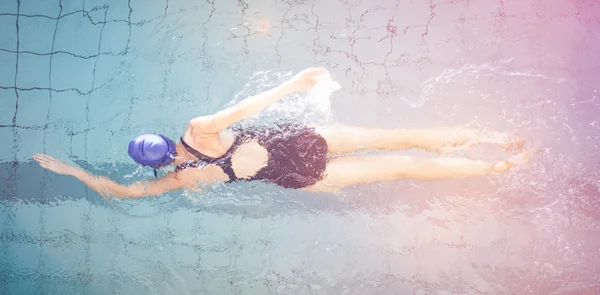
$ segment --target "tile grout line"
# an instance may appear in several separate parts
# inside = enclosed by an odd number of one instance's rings
[[[42,281],[45,270],[45,265],[43,262],[43,254],[44,242],[46,239],[45,212],[45,206],[47,203],[46,196],[46,192],[48,180],[48,170],[43,169],[43,172],[40,187],[40,213],[38,221],[40,232],[40,246],[42,250],[38,262],[38,266],[36,270],[39,276],[37,281]],[[51,104],[52,106],[52,79],[51,81],[52,73],[52,61],[53,55],[51,54],[49,58],[48,86],[49,98],[49,102],[46,117],[46,123],[43,128],[43,153],[47,153],[46,146],[47,133]],[[57,30],[60,17],[62,13],[62,0],[59,0],[60,9],[56,23],[52,43],[51,52],[54,50]],[[38,284],[38,292],[43,290],[43,286]]]
[[[91,247],[91,238],[90,233],[92,225],[91,212],[92,204],[88,201],[87,212],[84,213],[83,220],[84,235],[85,251],[85,256],[84,260],[85,268],[83,271],[83,283],[88,286],[92,280],[92,275],[90,265],[91,257],[90,253]],[[85,111],[85,119],[87,123],[87,127],[84,133],[84,158],[87,159],[88,155],[88,136],[90,128],[89,113],[89,107],[91,96],[95,86],[96,72],[98,62],[100,55],[103,34],[106,23],[106,19],[108,10],[108,6],[104,5],[104,20],[100,34],[98,45],[98,53],[94,63],[91,86],[91,88],[87,96]],[[85,190],[85,198],[88,200],[90,191],[86,185]],[[84,11],[84,15],[89,17],[89,13]],[[85,0],[82,4],[85,5]]]
[[[125,47],[122,52],[123,57],[127,55],[129,51],[129,45],[131,41],[132,29],[131,15],[133,11],[131,4],[131,0],[127,0],[128,14],[127,18],[128,32],[128,38]],[[118,236],[125,237],[121,227],[118,226],[118,218],[115,211],[111,211],[111,221],[110,221],[113,233],[117,233]],[[117,253],[115,250],[112,257],[111,265],[110,270],[111,268],[112,273],[109,278],[112,281],[116,281],[119,275],[118,274],[119,270],[117,266]],[[111,284],[111,294],[116,295],[122,293],[122,289],[120,284]],[[130,122],[128,119],[126,122]],[[130,105],[131,108],[131,102]]]
[[[14,127],[16,123],[19,101],[19,94],[17,89],[18,69],[18,53],[16,55],[14,84],[15,98],[15,111],[12,120],[13,148],[12,146],[13,159],[8,173],[9,175],[5,185],[6,189],[6,199],[8,210],[6,218],[6,228],[12,232],[8,235],[14,235],[13,231],[15,223],[15,214],[13,206],[13,201],[15,201],[18,193],[17,182],[17,171],[19,164],[17,153],[19,149],[19,136],[18,129]],[[17,13],[15,25],[16,27],[16,50],[18,52],[20,44],[19,43],[19,22],[20,0],[17,0]],[[12,257],[12,252],[9,247],[6,247],[6,253],[8,257],[11,257],[9,267],[13,269],[14,263]],[[8,293],[9,287],[2,283],[2,294]]]

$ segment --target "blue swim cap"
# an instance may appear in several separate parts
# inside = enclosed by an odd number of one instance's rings
[[[173,162],[175,158],[174,156],[176,151],[175,144],[172,140],[162,135],[148,134],[144,134],[137,137],[129,143],[128,154],[132,158],[138,163],[144,166],[149,166],[156,169],[166,166]]]

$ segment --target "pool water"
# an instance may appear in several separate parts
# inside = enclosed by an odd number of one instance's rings
[[[321,1],[7,0],[0,2],[0,181],[0,294],[567,294],[598,294],[600,290],[600,182],[598,77],[600,73],[600,4],[596,1],[483,1],[327,0]],[[433,182],[401,181],[352,187],[337,195],[290,191],[259,183],[218,185],[201,193],[180,191],[153,198],[107,202],[74,179],[47,172],[31,161],[33,153],[46,153],[126,184],[152,175],[152,171],[136,167],[125,151],[128,141],[142,132],[159,132],[176,139],[190,118],[215,112],[225,106],[273,86],[298,71],[311,66],[325,66],[342,88],[330,96],[288,98],[255,122],[285,116],[321,124],[333,122],[380,128],[425,128],[462,126],[516,132],[538,151],[530,164],[503,175]],[[489,159],[506,156],[492,147],[483,146],[458,155]],[[407,151],[414,156],[433,156],[426,153]]]

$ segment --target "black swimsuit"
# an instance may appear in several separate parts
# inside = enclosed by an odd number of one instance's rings
[[[255,128],[243,130],[237,128],[233,128],[235,139],[231,147],[223,156],[216,158],[206,156],[191,147],[181,137],[181,142],[185,149],[199,159],[198,161],[188,161],[177,166],[176,171],[190,167],[196,168],[211,164],[219,166],[229,177],[229,182],[244,180],[260,180],[279,185],[285,188],[302,188],[315,184],[323,178],[327,162],[327,144],[324,138],[315,132],[313,128],[303,127],[289,124],[281,126],[281,129],[264,129]],[[256,139],[261,146],[265,147],[269,155],[267,166],[262,168],[252,177],[245,179],[238,178],[232,168],[231,158],[237,147],[251,139]]]

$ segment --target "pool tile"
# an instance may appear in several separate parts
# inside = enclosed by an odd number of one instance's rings
[[[19,91],[19,106],[16,123],[21,126],[29,127],[33,126],[42,127],[47,123],[48,110],[50,101],[47,90],[33,90],[29,91]]]
[[[14,87],[15,85],[16,64],[17,60],[17,54],[1,51],[0,52],[0,64],[2,65],[0,68],[0,86],[5,87]],[[9,109],[12,109],[13,113],[14,111],[14,100],[10,101],[10,96],[3,96],[0,101],[0,105],[4,108],[4,105],[7,104]],[[3,91],[12,91],[14,96],[14,89],[0,89]],[[3,118],[2,121],[9,119],[9,118]],[[11,115],[10,120],[13,120]],[[10,104],[13,105],[11,108]]]
[[[114,123],[115,119],[121,118],[120,122],[122,122],[128,111],[126,104],[129,98],[119,91],[110,91],[109,89],[103,88],[94,91],[89,98],[89,110],[101,110],[99,111],[90,111],[88,117],[90,126],[95,127],[95,130],[108,132]],[[121,128],[117,128],[113,130],[118,130]]]
[[[0,125],[12,125],[13,118],[16,108],[16,103],[17,97],[15,91],[12,89],[0,89]],[[6,154],[0,153],[0,157]],[[0,59],[1,57],[1,51],[0,53]],[[0,76],[0,80],[2,79]]]
[[[372,40],[368,39],[360,39],[356,40],[352,47],[353,53],[357,61],[361,63],[370,63],[381,64],[385,61],[392,64],[393,60],[387,60],[386,57],[392,50],[391,40],[389,37],[388,39],[377,44],[377,46],[373,46]],[[371,31],[370,33],[385,36],[388,34],[385,27],[378,30]],[[383,72],[383,69],[379,70]]]
[[[38,88],[49,88],[50,59],[49,55],[42,56],[27,54],[19,54],[18,65],[17,79],[16,86],[21,89]]]
[[[257,276],[263,271],[261,268],[265,259],[260,253],[263,253],[260,248],[250,245],[245,245],[240,251],[236,259],[236,263],[238,270],[243,271],[253,277]]]
[[[233,286],[223,279],[223,271],[202,271],[198,280],[202,280],[202,288],[205,294],[234,294],[237,292],[232,292],[232,290],[227,289]],[[268,290],[260,289],[258,290],[268,291],[263,293],[258,292],[254,294],[271,294],[272,292]]]
[[[81,132],[78,133],[78,134],[68,137],[72,137],[72,139],[67,138],[66,143],[68,147],[68,152],[69,154],[72,158],[72,160],[81,159],[85,161],[87,161],[86,155],[87,153],[85,149],[86,145],[85,140],[85,134]]]
[[[204,248],[219,249],[224,249],[226,245],[230,242],[232,238],[231,233],[234,232],[234,228],[230,218],[224,218],[224,216],[231,217],[230,215],[222,215],[210,213],[204,213],[196,226],[197,226],[196,232],[202,235],[201,236],[199,242]]]
[[[114,268],[125,273],[134,273],[147,270],[147,269],[152,268],[158,263],[163,264],[167,262],[167,260],[161,261],[161,256],[164,256],[161,250],[155,247],[144,245],[143,246],[128,244],[120,248],[123,250],[112,254],[107,257],[114,257],[114,260],[104,262],[105,267],[109,267]]]
[[[126,251],[126,249],[130,249],[130,247],[125,245],[121,242],[117,243],[114,241],[109,241],[107,242],[94,242],[90,243],[89,248],[89,253],[90,265],[94,265],[94,271],[98,273],[103,273],[105,274],[109,272],[120,265],[127,264],[134,264],[136,263],[129,258],[119,259],[121,251]]]
[[[171,255],[173,255],[175,262],[178,266],[192,266],[196,265],[200,256],[198,252],[194,250],[194,248],[190,246],[180,245],[173,245],[171,251],[172,249]]]
[[[86,193],[86,186],[78,180],[72,177],[49,172],[48,171],[47,178],[44,179],[46,183],[46,190],[50,191],[45,196],[45,200],[49,202],[71,200],[81,202],[83,203],[78,205],[84,207],[90,204],[85,201]],[[51,155],[66,162],[72,162],[66,154],[51,153]]]
[[[53,206],[48,206],[42,214],[46,222],[45,229],[47,236],[52,238],[68,236],[71,238],[77,238],[83,236],[83,226],[82,222],[86,203],[80,201],[76,199],[72,200],[63,201]]]
[[[41,233],[41,229],[40,216],[43,210],[38,204],[14,203],[13,206],[13,211],[14,217],[13,222],[13,226],[12,230],[16,238],[26,239],[29,243],[38,241],[40,237]]]
[[[97,128],[89,131],[87,138],[87,156],[89,161],[95,162],[102,159],[103,161],[107,156],[108,138],[110,135],[110,130],[102,128]]]
[[[18,129],[17,134],[19,142],[19,148],[17,152],[17,159],[21,161],[33,161],[32,158],[33,154],[43,152],[44,145],[43,142],[43,130],[23,129]]]
[[[2,138],[4,144],[0,144],[0,163],[3,163],[11,161],[14,159],[13,140],[13,128],[8,127],[4,128],[0,128],[0,138]]]
[[[74,270],[80,269],[85,266],[86,252],[86,244],[81,240],[67,240],[68,242],[58,239],[53,240],[53,241],[45,243],[42,251],[43,263],[46,268],[50,269],[55,273],[59,273],[68,274]]]
[[[7,294],[13,295],[26,294],[35,294],[38,290],[38,284],[34,281],[23,278],[24,274],[17,273],[17,277],[13,278],[9,283],[2,287],[6,290]]]
[[[0,35],[0,49],[8,50],[12,51],[16,51],[17,47],[17,32],[16,27],[17,17],[12,15],[0,15],[0,28],[3,28],[3,32]],[[0,14],[2,9],[1,4],[4,1],[0,1]],[[6,51],[2,53],[7,53]],[[14,54],[13,52],[9,54]]]
[[[189,267],[178,267],[176,270],[176,279],[181,282],[185,282],[185,284],[182,284],[180,288],[183,287],[184,291],[177,294],[189,293],[190,294],[205,294],[199,291],[202,289],[202,281],[198,280],[199,272],[197,268],[193,266]]]
[[[232,266],[232,262],[233,263],[231,254],[227,252],[215,252],[203,251],[200,255],[200,263],[203,269],[210,270],[219,270],[226,269]]]
[[[130,89],[135,85],[131,85],[131,81],[127,81],[124,77],[130,77],[129,71],[125,70],[126,60],[125,56],[115,56],[101,55],[98,59],[95,75],[95,84],[96,88],[103,87],[95,91],[103,91],[108,95],[103,98],[107,101],[112,100],[117,100],[122,104],[124,99],[129,100],[127,93],[124,88],[128,86]],[[116,54],[121,53],[121,51],[110,51],[109,54]]]
[[[101,52],[106,53],[110,53],[115,54],[124,53],[128,45],[129,31],[129,25],[124,22],[115,22],[111,23],[107,23],[103,31],[103,39],[100,45]],[[115,59],[115,56],[109,56],[106,58]]]
[[[22,159],[17,169],[18,176],[16,181],[18,193],[18,198],[23,201],[34,203],[31,205],[40,205],[37,203],[45,199],[49,194],[46,187],[44,187],[47,183],[48,179],[44,174],[49,172],[32,160],[30,160],[32,156],[29,156],[30,159]],[[38,216],[33,217],[29,217],[38,220]]]
[[[80,56],[93,59],[94,56],[98,54],[98,47],[100,40],[100,35],[102,27],[102,24],[94,24],[85,16],[80,13],[74,13],[60,19],[55,39],[55,50],[65,51],[73,55]]]
[[[12,261],[9,260],[9,256],[8,251],[5,244],[0,244],[0,281],[1,281],[5,282],[9,280],[8,276],[11,271],[12,267]],[[0,285],[0,290],[2,290],[1,287]],[[1,231],[0,234],[2,234]]]
[[[12,14],[16,14],[18,10],[18,2],[16,1],[0,1],[0,14],[8,13]]]
[[[192,235],[196,230],[196,226],[198,222],[198,218],[197,217],[198,213],[191,210],[180,209],[170,215],[169,221],[169,225],[168,225],[173,232],[176,237],[187,237]]]
[[[52,46],[56,24],[56,19],[51,19],[39,17],[21,17],[19,20],[19,51],[22,52],[26,51],[36,54],[48,54],[52,52]],[[29,53],[24,53],[23,55],[31,54]],[[49,1],[44,1],[41,3],[45,3]]]
[[[128,240],[137,241],[142,241],[151,237],[159,230],[156,227],[156,220],[152,219],[142,218],[134,218],[125,223],[121,227],[121,232],[126,236]]]
[[[62,90],[67,90],[80,94],[83,98],[87,98],[87,94],[92,88],[94,64],[95,60],[94,58],[86,59],[65,54],[56,54],[53,58],[53,63],[51,75],[52,87],[53,89]],[[95,85],[97,88],[99,85]]]
[[[57,126],[67,126],[67,129],[71,130],[74,128],[78,130],[82,128],[82,124],[86,123],[85,119],[86,117],[85,111],[88,97],[80,95],[78,93],[71,91],[64,92],[52,92],[52,101],[50,105],[50,113],[48,122]]]
[[[164,0],[131,0],[130,5],[133,10],[131,16],[131,21],[133,22],[148,21],[157,18],[162,18],[165,13],[165,8],[168,2]]]
[[[39,244],[21,243],[17,241],[6,242],[8,253],[8,259],[12,262],[13,271],[18,275],[28,275],[35,274],[37,269],[40,265],[39,258],[42,252],[42,248]]]
[[[14,167],[13,167],[16,162],[5,162],[0,164],[3,169],[0,172],[0,185],[2,186],[0,190],[0,201],[6,201],[10,202],[14,201],[18,198],[18,194],[17,187],[15,179],[17,177],[16,172]],[[9,203],[11,207],[10,210],[12,210],[12,203]],[[6,225],[4,222],[3,224],[5,227]]]
[[[46,153],[52,155],[52,156],[63,160],[67,158],[69,154],[69,148],[70,138],[65,134],[65,130],[61,130],[60,128],[53,128],[47,130],[46,139],[45,143]]]
[[[114,81],[116,85],[111,82],[109,87],[94,90],[88,99],[89,103],[88,103],[90,110],[100,110],[102,111],[90,112],[89,117],[89,123],[93,126],[101,126],[105,128],[111,124],[114,118],[115,118],[122,114],[126,113],[127,109],[126,105],[130,98],[124,93],[123,89],[118,89],[118,81]],[[96,78],[99,78],[97,74]]]
[[[153,59],[139,58],[134,62],[127,64],[126,73],[121,73],[121,79],[125,79],[122,82],[123,87],[116,93],[117,97],[122,95],[126,97],[120,98],[124,108],[129,105],[130,96],[134,96],[137,100],[143,100],[156,93],[161,93],[163,89],[164,68],[161,64],[161,60],[157,58]],[[101,79],[104,75],[97,76]],[[122,81],[116,81],[112,85],[114,84]]]
[[[117,274],[117,277],[113,277],[114,273],[109,273],[99,272],[94,269],[94,273],[92,281],[86,286],[85,291],[80,294],[137,294],[135,293],[122,293],[121,286],[127,282],[121,281],[121,278],[125,277],[129,274]],[[119,278],[119,284],[114,282]]]

